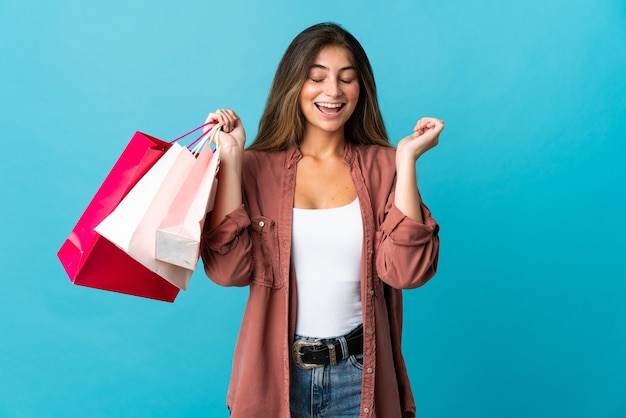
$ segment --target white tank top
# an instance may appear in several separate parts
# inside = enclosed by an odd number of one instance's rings
[[[362,311],[360,278],[363,232],[363,227],[358,199],[345,206],[327,209],[293,209],[292,259],[295,270],[297,290],[297,305],[296,334],[309,337],[324,338],[337,337],[345,334],[362,323]]]

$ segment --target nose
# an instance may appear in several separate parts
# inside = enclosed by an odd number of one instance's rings
[[[330,97],[339,97],[342,93],[340,86],[339,80],[335,78],[328,78],[326,83],[325,84],[324,93]]]

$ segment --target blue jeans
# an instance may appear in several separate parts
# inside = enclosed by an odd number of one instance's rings
[[[290,394],[291,418],[358,418],[360,414],[361,388],[363,363],[363,354],[351,356],[344,360],[340,361],[335,365],[329,365],[308,370],[301,369],[292,362]],[[295,340],[313,340],[313,338],[304,337],[296,335]],[[329,340],[320,340],[325,343]]]

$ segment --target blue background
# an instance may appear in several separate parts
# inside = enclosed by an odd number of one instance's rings
[[[219,107],[237,109],[252,140],[276,66],[290,40],[305,27],[321,21],[339,21],[360,40],[371,58],[379,88],[382,110],[393,142],[408,134],[419,116],[437,116],[447,121],[440,145],[418,162],[420,189],[441,227],[440,272],[426,287],[405,293],[405,352],[420,417],[626,417],[626,275],[623,164],[626,134],[626,3],[620,0],[438,1],[229,1],[50,1],[0,0],[0,72],[1,182],[0,417],[226,417],[225,398],[233,347],[248,290],[220,288],[197,271],[188,290],[170,304],[71,285],[55,254],[135,130],[169,140],[202,123],[207,113]]]

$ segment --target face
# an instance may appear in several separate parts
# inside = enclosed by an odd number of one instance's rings
[[[319,130],[326,133],[342,132],[345,124],[352,114],[356,106],[359,95],[359,84],[356,70],[353,65],[350,54],[345,48],[338,46],[326,46],[318,53],[300,92],[299,104],[306,121],[305,126],[306,131]]]

